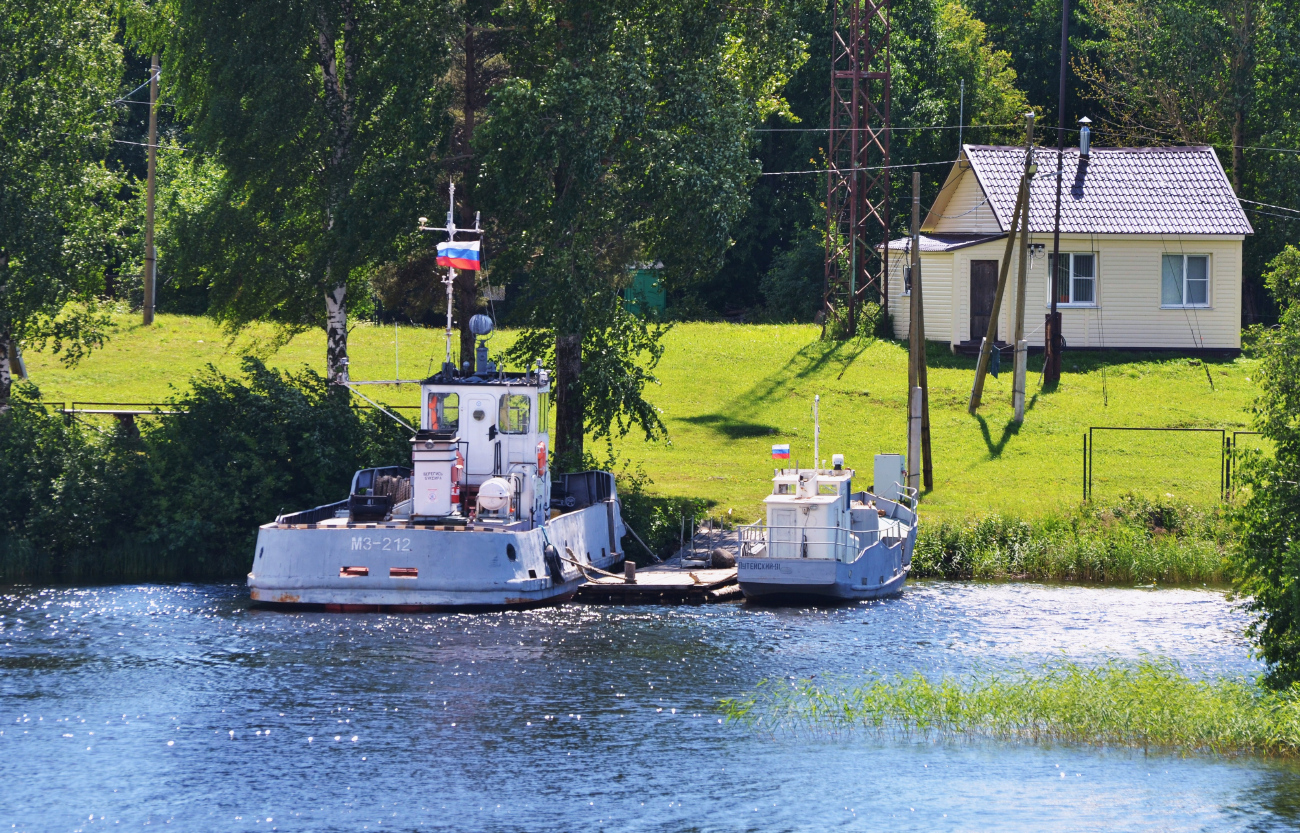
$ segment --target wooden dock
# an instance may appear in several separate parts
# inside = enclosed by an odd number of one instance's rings
[[[671,562],[637,569],[634,582],[599,575],[578,588],[576,601],[600,604],[699,604],[742,600],[742,596],[737,580],[737,571],[735,567],[721,569],[681,567]]]

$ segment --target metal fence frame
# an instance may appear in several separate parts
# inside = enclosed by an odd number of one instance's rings
[[[1086,502],[1092,498],[1094,434],[1100,431],[1124,431],[1206,433],[1218,434],[1220,438],[1220,500],[1226,500],[1230,490],[1231,468],[1231,444],[1228,438],[1228,429],[1200,428],[1091,426],[1083,437],[1083,498]],[[1234,432],[1238,433],[1256,433],[1254,432]]]

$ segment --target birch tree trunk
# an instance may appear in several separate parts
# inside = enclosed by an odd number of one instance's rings
[[[334,384],[344,384],[349,382],[347,337],[346,284],[340,283],[324,294],[327,311],[326,331],[327,341],[327,379]]]
[[[356,36],[356,20],[351,0],[338,0],[338,7],[342,20],[343,50],[342,73],[340,77],[335,35],[332,22],[322,7],[318,14],[318,62],[321,67],[326,111],[331,122],[333,147],[325,159],[325,176],[329,202],[325,214],[326,246],[332,246],[331,234],[334,224],[334,218],[344,191],[343,183],[349,178],[350,151],[354,132],[355,110],[352,95],[359,56]],[[325,285],[327,356],[327,376],[330,382],[340,385],[348,381],[346,286],[347,269],[330,258],[325,265]],[[336,266],[340,276],[334,277]]]
[[[10,363],[11,343],[11,335],[7,332],[2,332],[0,336],[0,413],[8,412],[10,405],[10,398],[12,383],[12,372]]]

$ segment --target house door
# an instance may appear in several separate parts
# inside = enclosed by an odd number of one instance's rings
[[[993,307],[997,284],[998,260],[971,260],[970,265],[970,339],[977,343],[986,336]]]

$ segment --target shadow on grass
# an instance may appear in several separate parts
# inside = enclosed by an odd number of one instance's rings
[[[836,364],[840,369],[836,379],[841,378],[859,357],[871,346],[876,343],[876,339],[861,338],[843,342],[835,342],[816,340],[799,349],[779,370],[761,380],[727,404],[725,411],[736,412],[769,402],[774,396],[797,380],[810,377],[829,365]]]
[[[987,421],[983,416],[976,414],[973,418],[979,423],[982,436],[991,458],[999,458],[1012,437],[1018,435],[1023,424],[1010,419],[1005,424],[1002,429],[1001,435],[998,440],[994,443]],[[1034,394],[1025,404],[1026,417],[1036,404],[1039,394]]]
[[[741,421],[727,415],[716,413],[684,418],[680,421],[696,425],[703,425],[731,439],[741,439],[778,434],[779,429],[775,426]]]

